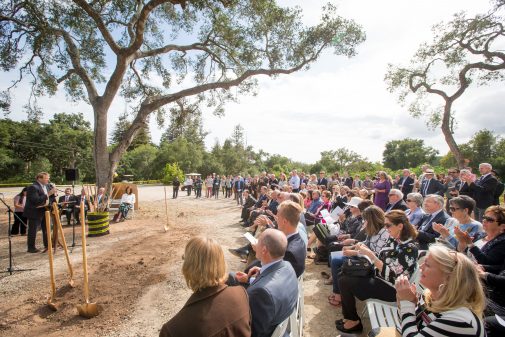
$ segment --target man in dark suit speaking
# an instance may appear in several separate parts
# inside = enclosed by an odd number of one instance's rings
[[[256,247],[256,256],[261,262],[261,268],[255,276],[247,290],[252,317],[252,337],[270,337],[278,324],[279,324],[291,315],[296,306],[298,295],[298,283],[296,275],[290,263],[282,260],[287,248],[287,240],[285,235],[280,231],[273,229],[266,229],[260,236]]]
[[[28,229],[27,244],[29,253],[36,253],[40,251],[35,246],[36,237],[39,226],[42,228],[43,237],[43,241],[46,251],[48,247],[47,237],[44,219],[45,211],[44,205],[46,205],[50,197],[56,194],[56,188],[50,186],[49,183],[50,175],[45,172],[41,172],[36,176],[36,180],[27,190],[26,202],[23,215],[28,219]]]

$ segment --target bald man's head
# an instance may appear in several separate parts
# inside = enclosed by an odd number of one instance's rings
[[[260,236],[258,241],[258,245],[265,248],[268,252],[271,258],[274,259],[282,258],[286,252],[287,246],[287,239],[284,233],[280,231],[275,229],[269,228],[264,231]]]

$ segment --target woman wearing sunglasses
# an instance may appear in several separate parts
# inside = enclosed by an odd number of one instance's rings
[[[396,300],[396,292],[394,286],[395,281],[401,274],[410,278],[417,265],[418,249],[414,240],[417,234],[416,229],[411,225],[403,211],[399,210],[394,210],[385,215],[385,226],[389,234],[390,238],[377,257],[374,252],[363,243],[358,244],[356,248],[357,254],[367,256],[372,262],[375,269],[375,274],[369,277],[362,277],[343,275],[339,278],[339,286],[341,298],[342,312],[344,319],[335,321],[337,329],[345,333],[356,332],[363,330],[363,326],[357,312],[355,297],[362,301],[372,298],[384,301],[391,302]]]
[[[485,265],[502,265],[505,258],[505,208],[498,206],[491,206],[485,210],[482,223],[486,235],[481,239],[474,242],[470,234],[456,227],[454,233],[458,241],[458,251],[462,252],[466,252],[468,256],[475,260],[480,264]]]
[[[412,225],[417,227],[421,222],[425,214],[422,208],[423,200],[423,196],[419,193],[410,193],[407,195],[406,202],[408,208],[405,212],[409,220]]]
[[[436,232],[440,233],[440,237],[451,245],[455,249],[459,243],[454,234],[455,227],[465,232],[476,241],[485,235],[482,231],[482,224],[470,216],[475,208],[476,204],[474,200],[466,195],[461,195],[463,196],[456,197],[449,200],[449,209],[453,217],[448,219],[445,224],[439,224],[437,223],[433,224],[433,228]]]

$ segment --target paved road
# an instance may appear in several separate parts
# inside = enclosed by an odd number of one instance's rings
[[[138,185],[139,198],[139,202],[163,200],[164,198],[164,186],[158,185]],[[23,189],[20,187],[9,187],[5,188],[0,188],[0,197],[2,197],[2,193],[4,198],[12,203],[12,200],[16,194],[20,192]],[[167,198],[172,198],[172,186],[166,186]],[[65,185],[58,185],[57,188],[63,191],[67,186]],[[180,193],[180,197],[186,197],[185,191],[184,193]],[[78,195],[78,186],[76,186],[75,191]],[[60,195],[63,195],[63,192],[59,192]]]

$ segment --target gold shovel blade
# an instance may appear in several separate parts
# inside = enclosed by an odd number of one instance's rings
[[[57,311],[58,310],[56,304],[53,302],[52,301],[51,297],[49,300],[48,298],[47,304],[50,309],[54,311]]]
[[[91,318],[97,316],[99,313],[98,309],[98,305],[95,303],[84,303],[86,304],[77,305],[77,309],[80,316],[87,318]]]

